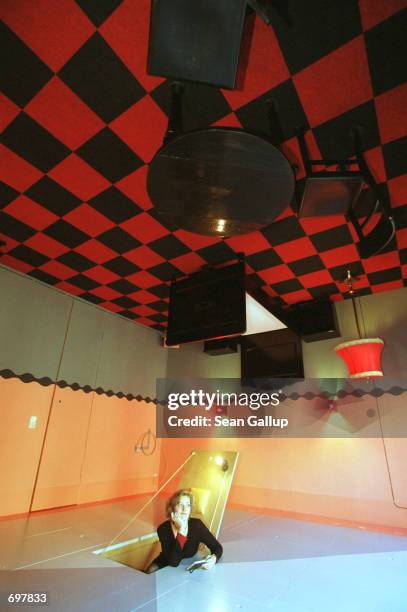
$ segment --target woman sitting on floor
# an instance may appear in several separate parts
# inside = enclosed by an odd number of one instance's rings
[[[205,569],[211,569],[220,558],[223,551],[222,546],[200,519],[190,517],[194,497],[189,489],[183,489],[175,492],[168,501],[166,505],[166,514],[169,519],[158,526],[157,531],[161,546],[161,553],[147,568],[146,573],[152,573],[168,565],[177,567],[182,559],[194,556],[197,552],[200,543],[204,543],[212,553],[201,567]]]

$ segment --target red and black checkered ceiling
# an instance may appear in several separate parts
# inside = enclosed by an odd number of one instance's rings
[[[189,83],[185,95],[185,130],[214,125],[237,126],[267,133],[266,100],[277,100],[287,155],[299,159],[295,128],[305,124],[311,154],[342,158],[350,153],[349,132],[357,125],[363,127],[365,154],[377,180],[388,190],[397,227],[395,238],[382,254],[360,261],[352,232],[344,217],[298,219],[290,207],[270,227],[258,232],[222,240],[193,234],[167,225],[158,216],[146,192],[147,165],[161,145],[167,124],[171,83],[146,73],[150,3],[146,0],[3,0],[0,9],[4,22],[1,28],[5,62],[1,72],[1,170],[0,237],[3,241],[1,263],[121,315],[163,331],[166,325],[169,280],[244,251],[247,257],[247,272],[254,284],[281,305],[328,296],[341,300],[345,288],[340,282],[349,268],[359,279],[360,294],[395,289],[407,285],[407,86],[406,82],[407,12],[405,0],[319,0],[290,2],[291,27],[273,10],[271,28],[256,17],[244,85],[240,90],[228,91]]]

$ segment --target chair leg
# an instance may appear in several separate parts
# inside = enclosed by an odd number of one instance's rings
[[[165,145],[179,135],[183,133],[183,102],[184,86],[180,82],[174,81],[171,85],[171,99],[167,130],[163,140]]]
[[[280,120],[278,113],[278,106],[276,101],[272,98],[267,101],[267,111],[269,123],[269,127],[270,139],[272,143],[275,147],[279,148],[284,140],[283,132]]]
[[[302,158],[305,172],[306,176],[310,176],[312,173],[312,166],[311,164],[307,146],[305,140],[305,128],[303,127],[297,130],[297,135],[298,139]]]
[[[391,208],[390,201],[386,192],[376,181],[366,161],[363,153],[361,128],[356,128],[352,134],[355,154],[356,160],[359,166],[362,175],[367,185],[375,192],[378,199],[389,216],[391,215]]]

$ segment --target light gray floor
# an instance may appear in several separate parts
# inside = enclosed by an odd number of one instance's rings
[[[148,576],[95,555],[92,551],[108,544],[144,502],[139,498],[134,500],[85,508],[33,515],[28,519],[0,521],[1,556],[0,591],[2,595],[1,610],[25,609],[15,604],[9,607],[5,602],[7,592],[48,591],[50,600],[49,606],[40,609],[59,612],[71,611],[164,612],[224,612],[240,610],[254,611],[267,609],[279,612],[407,612],[407,538],[403,537],[230,510],[226,511],[220,538],[224,546],[224,558],[212,571],[198,571],[190,574],[184,570],[188,562],[177,568],[167,568]],[[144,516],[131,527],[131,535],[146,533],[154,529],[152,517]]]

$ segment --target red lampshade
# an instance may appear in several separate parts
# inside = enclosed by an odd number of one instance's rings
[[[381,367],[381,354],[384,343],[382,339],[378,338],[372,338],[368,339],[361,339],[342,343],[334,348],[337,353],[344,361],[347,365],[349,373],[349,378],[367,378],[382,377],[383,373]]]

